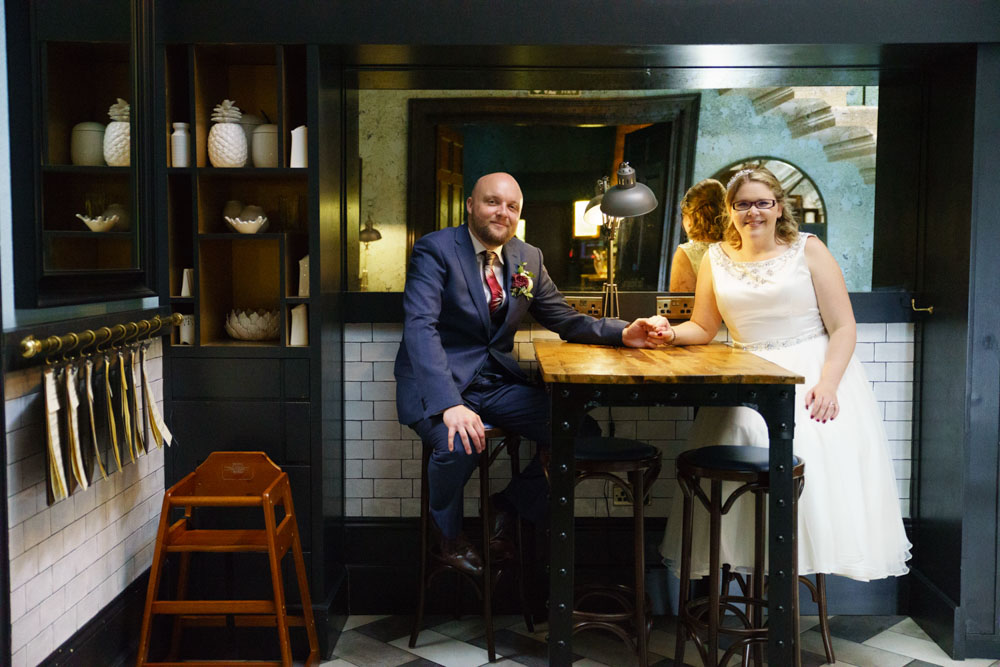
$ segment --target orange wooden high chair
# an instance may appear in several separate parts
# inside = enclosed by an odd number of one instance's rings
[[[288,476],[262,452],[214,452],[195,470],[165,492],[150,575],[137,659],[137,666],[177,664],[220,664],[216,662],[148,662],[153,615],[174,615],[173,649],[179,645],[182,625],[226,626],[226,616],[232,616],[234,625],[277,627],[282,661],[239,662],[243,665],[292,665],[289,626],[306,626],[310,651],[304,665],[318,664],[319,648]],[[274,599],[258,600],[187,600],[187,581],[191,556],[194,552],[227,553],[264,553],[268,555]],[[191,529],[192,513],[196,507],[234,508],[260,507],[263,511],[264,529]],[[280,561],[291,547],[303,611],[303,616],[291,616],[287,613]],[[170,553],[180,553],[177,600],[157,600],[165,557]],[[185,515],[170,525],[170,511],[182,507]],[[285,513],[280,521],[275,513],[279,505]]]

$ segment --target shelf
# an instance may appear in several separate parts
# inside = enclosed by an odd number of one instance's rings
[[[131,172],[131,167],[92,166],[75,165],[65,164],[42,164],[41,169],[43,174],[76,174],[90,176],[98,176],[102,177],[111,176],[119,176],[128,177]]]
[[[50,165],[71,165],[70,144],[72,128],[80,122],[98,122],[106,126],[110,121],[108,110],[119,97],[132,102],[132,97],[129,72],[129,43],[44,42],[43,56],[47,82],[44,89],[46,114],[44,162]]]
[[[167,127],[162,128],[168,143],[172,122],[190,122],[192,167],[167,167],[170,293],[179,295],[184,269],[193,268],[193,297],[171,297],[171,302],[191,309],[196,319],[195,345],[177,349],[185,354],[223,355],[248,353],[272,356],[286,349],[290,333],[291,308],[309,300],[297,298],[300,259],[309,253],[309,169],[287,168],[290,128],[306,123],[306,50],[302,46],[252,45],[171,45],[165,46],[165,98]],[[279,166],[271,168],[219,168],[211,166],[206,152],[213,108],[225,99],[233,100],[243,113],[252,113],[278,126]],[[232,309],[262,309],[278,311],[280,337],[274,341],[252,342],[232,340],[224,329],[226,316]],[[251,234],[239,234],[224,221],[223,209],[237,201],[240,208],[250,205],[261,207],[268,219],[268,231]],[[300,354],[309,354],[307,345],[295,349]]]

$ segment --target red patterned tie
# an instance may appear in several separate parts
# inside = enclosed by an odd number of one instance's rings
[[[495,276],[493,268],[497,258],[496,252],[487,250],[483,251],[485,259],[485,266],[484,271],[486,283],[490,290],[489,312],[492,314],[500,307],[503,301],[503,291]]]

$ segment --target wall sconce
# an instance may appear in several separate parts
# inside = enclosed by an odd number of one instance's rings
[[[380,240],[382,236],[380,232],[374,228],[370,213],[364,227],[359,234],[359,239],[364,245],[364,259],[360,282],[360,291],[367,291],[368,287],[368,266],[370,259],[370,243]]]
[[[608,238],[608,260],[607,264],[608,278],[603,290],[603,316],[617,318],[619,314],[618,290],[614,280],[614,247],[617,231],[621,223],[626,219],[641,216],[654,210],[658,204],[656,197],[646,185],[636,182],[634,169],[626,162],[622,162],[617,171],[618,184],[608,189],[608,178],[604,177],[597,182],[596,188],[597,192],[587,205],[584,217],[603,228]]]

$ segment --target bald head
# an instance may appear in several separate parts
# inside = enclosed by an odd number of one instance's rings
[[[469,226],[473,233],[487,248],[496,249],[511,239],[516,232],[518,220],[521,214],[523,195],[517,182],[509,173],[497,172],[485,175],[478,179],[466,203]]]

